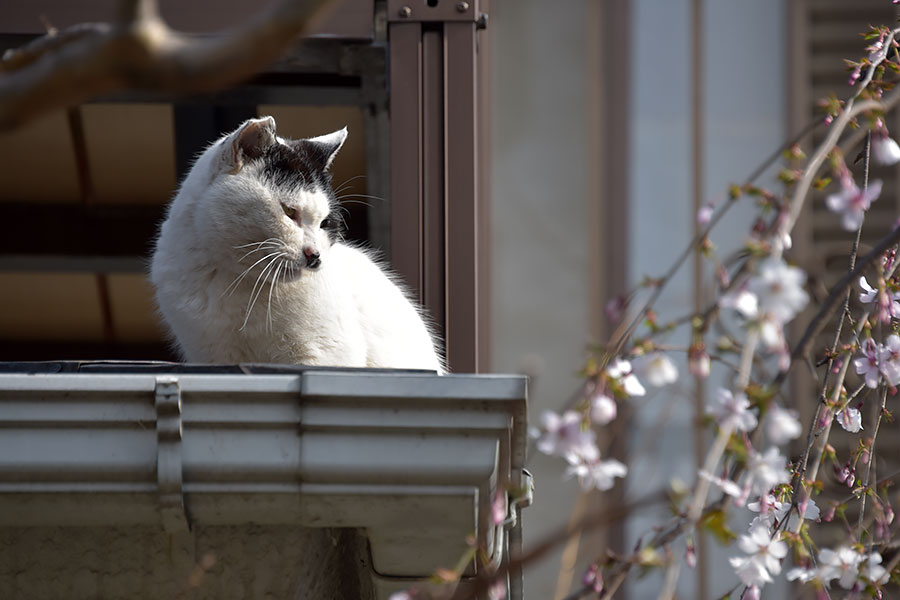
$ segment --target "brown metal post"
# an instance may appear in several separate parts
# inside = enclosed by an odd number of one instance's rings
[[[479,130],[479,106],[484,106],[479,67],[484,64],[478,38],[479,2],[439,3],[432,7],[423,0],[388,0],[391,119],[392,256],[394,269],[406,279],[443,333],[449,367],[456,372],[486,371],[488,338],[486,269],[488,264],[485,195],[480,160],[485,137]]]
[[[478,148],[476,130],[476,76],[475,23],[447,23],[444,27],[446,55],[446,100],[445,113],[447,133],[446,145],[447,251],[448,260],[446,266],[447,288],[447,354],[450,365],[456,370],[474,372],[479,371],[479,301],[478,292],[479,260],[484,253],[479,247],[477,233],[479,222],[477,172]]]
[[[478,372],[488,372],[491,367],[491,358],[492,353],[490,323],[492,284],[492,248],[490,244],[492,223],[490,205],[491,173],[490,150],[492,142],[490,116],[492,74],[490,44],[491,30],[485,21],[476,34],[476,51],[478,63],[476,67],[476,88],[478,97],[476,115],[476,128],[478,135],[477,147],[480,151],[477,157],[478,178],[478,246],[479,250],[478,295],[479,300],[478,307],[479,326],[478,335]],[[481,0],[479,17],[491,14],[490,0]]]
[[[440,31],[433,30],[423,33],[423,173],[424,177],[423,196],[423,213],[424,288],[423,301],[444,340],[449,341],[446,319],[445,236],[445,164],[444,160],[445,122],[443,114],[445,102],[444,59],[444,48],[443,37]]]
[[[393,268],[405,281],[418,301],[422,301],[423,294],[422,245],[422,147],[421,107],[422,33],[420,23],[391,24],[389,31],[390,43],[391,188],[391,255]]]

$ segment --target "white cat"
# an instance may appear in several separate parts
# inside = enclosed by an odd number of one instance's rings
[[[290,140],[276,136],[274,118],[251,119],[210,146],[196,162],[179,189],[161,229],[150,271],[158,305],[185,361],[211,363],[263,362],[358,367],[412,368],[444,371],[444,367],[430,330],[398,284],[377,265],[366,252],[340,241],[337,229],[341,219],[327,170],[347,136],[347,128],[312,139]]]

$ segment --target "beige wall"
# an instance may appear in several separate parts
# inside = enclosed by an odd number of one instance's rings
[[[583,361],[585,344],[589,339],[589,275],[598,257],[590,257],[587,225],[590,163],[587,124],[589,84],[586,79],[589,0],[572,0],[553,7],[540,0],[494,0],[490,24],[493,29],[492,220],[492,369],[498,372],[521,372],[531,375],[529,423],[537,423],[542,410],[561,408],[581,385],[574,373]],[[532,452],[528,464],[536,480],[535,504],[524,511],[525,548],[567,524],[579,486],[574,480],[560,481],[562,462]],[[554,598],[562,551],[557,551],[544,561],[526,568],[525,590],[528,598]]]

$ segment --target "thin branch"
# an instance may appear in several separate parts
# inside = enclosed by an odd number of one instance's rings
[[[790,367],[801,357],[806,355],[810,350],[815,337],[824,327],[843,294],[855,280],[870,267],[872,262],[893,246],[900,243],[900,227],[897,227],[880,241],[872,250],[860,259],[853,270],[844,275],[838,283],[834,286],[816,314],[811,320],[803,334],[791,353],[791,363],[787,370],[782,371],[776,376],[771,385],[777,389],[783,383],[790,371]]]
[[[822,142],[809,162],[789,204],[789,214],[783,229],[786,233],[790,233],[799,215],[810,187],[821,165],[827,156],[836,145],[840,136],[844,129],[855,116],[865,111],[885,108],[881,102],[873,100],[866,100],[857,105],[853,104],[872,81],[878,67],[886,58],[895,35],[900,33],[900,27],[891,31],[883,42],[883,47],[873,58],[864,78],[859,84],[853,96],[848,100],[844,109],[829,129],[826,139]]]
[[[211,91],[233,85],[257,73],[277,58],[296,36],[307,30],[310,24],[334,4],[334,0],[282,0],[272,5],[241,26],[217,36],[193,38],[171,30],[155,14],[155,1],[133,0],[121,6],[120,17],[126,21],[110,25],[79,26],[58,34],[51,40],[31,43],[28,47],[6,54],[0,64],[7,72],[0,80],[0,130],[10,129],[49,111],[82,102],[97,95],[127,88],[190,93]]]
[[[23,46],[6,50],[0,59],[0,72],[16,71],[29,65],[44,55],[56,51],[65,46],[86,37],[99,37],[111,34],[112,26],[106,23],[82,23],[70,27],[62,31],[52,29],[46,35],[36,38]]]
[[[861,128],[849,134],[839,147],[844,156],[849,156],[851,150],[863,141],[870,132],[868,128]],[[883,112],[887,113],[893,110],[900,102],[900,86],[886,94],[881,101],[883,108]]]
[[[666,502],[666,495],[660,492],[647,495],[633,502],[615,506],[596,512],[585,517],[573,526],[560,529],[550,534],[527,551],[517,556],[510,556],[508,561],[504,562],[496,572],[477,577],[473,583],[463,589],[458,587],[453,600],[467,600],[480,597],[497,578],[503,577],[512,570],[540,559],[556,547],[564,543],[572,536],[580,532],[588,531],[614,522],[632,513],[635,509],[652,506]]]
[[[783,230],[786,234],[791,232],[805,202],[806,197],[819,169],[828,155],[836,145],[843,131],[853,118],[863,112],[882,108],[883,106],[880,102],[873,100],[866,100],[855,106],[852,98],[844,110],[833,122],[824,141],[819,146],[807,165],[791,199],[788,204],[788,215],[784,222]]]
[[[862,483],[864,489],[868,491],[873,464],[875,461],[875,444],[886,405],[887,387],[882,388],[881,400],[871,440],[871,444],[868,449],[869,457],[865,474]],[[860,512],[859,512],[857,529],[861,532],[863,524],[866,506],[866,499],[867,493],[863,492],[860,496]],[[870,544],[873,542],[870,538]]]
[[[662,277],[655,282],[653,292],[623,331],[621,324],[611,338],[617,340],[613,347],[612,355],[618,355],[645,315],[654,305],[668,283],[695,249],[709,234],[712,230],[738,200],[739,196],[729,198],[726,204],[716,211],[703,229],[696,234],[688,245],[676,258]],[[744,181],[742,187],[750,185],[765,172],[765,170],[781,156],[783,152],[798,143],[822,123],[819,119],[809,123],[795,136],[783,144],[756,167]]]

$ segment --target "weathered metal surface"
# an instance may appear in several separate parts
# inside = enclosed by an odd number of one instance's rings
[[[105,544],[112,527],[133,529],[140,538],[164,531],[191,538],[200,549],[202,536],[219,528],[285,527],[287,531],[327,527],[356,528],[366,532],[372,569],[381,588],[395,578],[401,588],[409,578],[425,578],[439,566],[452,566],[466,549],[466,535],[475,530],[497,561],[504,555],[505,533],[488,520],[495,489],[519,484],[526,446],[524,377],[460,375],[440,376],[428,373],[333,369],[250,375],[204,372],[112,372],[117,366],[108,364],[103,373],[49,373],[19,365],[17,372],[0,372],[0,541],[17,537],[3,528],[24,528],[36,554],[23,575],[16,560],[0,561],[0,597],[25,585],[49,564],[39,548],[53,538],[68,539],[74,526],[97,544]],[[104,586],[117,577],[111,567],[108,576],[94,576],[92,585]],[[130,553],[153,553],[155,541],[138,544]]]

